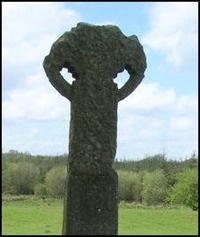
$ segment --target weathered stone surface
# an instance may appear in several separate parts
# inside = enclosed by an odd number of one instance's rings
[[[109,25],[105,26],[95,26],[84,23],[80,23],[69,32],[64,33],[53,45],[48,56],[46,56],[43,64],[46,73],[52,85],[65,97],[70,100],[71,104],[70,136],[69,143],[68,172],[68,188],[65,206],[64,221],[63,234],[117,234],[117,201],[117,178],[113,176],[112,163],[114,159],[116,151],[117,125],[117,103],[133,92],[143,79],[146,66],[146,60],[143,49],[136,36],[132,36],[128,37],[124,36],[118,27]],[[125,69],[129,72],[130,77],[126,83],[119,89],[113,79]],[[67,68],[72,74],[75,79],[71,85],[63,78],[60,72],[63,68]],[[110,211],[106,204],[112,198],[113,206],[113,210]],[[99,207],[102,211],[98,211]]]
[[[67,196],[67,202],[65,202],[66,213],[64,211],[64,217],[65,223],[63,223],[63,228],[67,228],[67,230],[63,229],[63,233],[66,233],[76,235],[82,234],[83,235],[116,235],[117,233],[118,220],[117,199],[117,174],[113,171],[103,175],[95,174],[97,175],[74,175],[70,174],[68,178],[68,191],[70,195]]]

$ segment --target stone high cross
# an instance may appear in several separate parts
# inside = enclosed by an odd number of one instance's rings
[[[109,25],[99,26],[83,23],[79,23],[71,31],[64,33],[52,46],[49,55],[45,57],[43,64],[46,74],[51,83],[60,94],[68,99],[71,103],[71,116],[69,142],[68,171],[66,195],[64,206],[63,231],[62,235],[117,235],[118,219],[117,194],[118,180],[116,172],[112,168],[112,164],[115,157],[116,149],[117,127],[117,110],[118,102],[126,97],[135,90],[144,77],[144,72],[146,68],[146,58],[142,46],[135,35],[126,38],[117,26]],[[121,72],[126,69],[131,76],[124,85],[119,89],[113,79]],[[59,72],[64,68],[68,69],[75,79],[72,84],[68,83]]]

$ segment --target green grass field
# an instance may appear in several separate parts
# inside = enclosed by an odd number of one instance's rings
[[[62,224],[63,200],[53,199],[41,199],[28,197],[25,199],[3,199],[2,210],[2,234],[5,235],[53,235],[57,235],[61,234]],[[119,223],[118,234],[125,234],[140,235],[144,234],[159,235],[198,235],[198,215],[197,211],[192,211],[191,209],[183,208],[172,208],[174,209],[166,208],[135,208],[119,207]]]

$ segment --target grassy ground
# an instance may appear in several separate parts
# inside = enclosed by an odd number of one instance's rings
[[[28,197],[27,199],[22,198],[14,199],[3,199],[2,212],[2,234],[5,235],[26,235],[57,235],[61,234],[62,224],[63,200],[51,199],[40,199],[32,197],[33,198]],[[138,235],[147,234],[162,235],[166,234],[170,235],[198,235],[197,225],[198,217],[197,212],[190,209],[182,208],[135,208],[125,207],[119,207],[119,234],[127,234]]]
[[[167,209],[161,208],[163,209],[119,209],[119,234],[133,234],[138,235],[136,234],[157,235],[193,235],[197,234],[197,211],[196,213],[191,210],[177,209]]]

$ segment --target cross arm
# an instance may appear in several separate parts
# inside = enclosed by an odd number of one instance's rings
[[[118,91],[117,100],[118,102],[124,99],[125,98],[135,90],[141,82],[144,77],[144,73],[146,69],[147,66],[146,61],[146,57],[144,53],[143,48],[138,39],[137,36],[133,35],[127,38],[128,41],[127,44],[127,55],[126,59],[125,68],[128,72],[130,76],[128,80]]]
[[[126,83],[125,83],[123,87],[122,87],[118,90],[117,99],[118,102],[122,100],[132,93],[138,86],[141,82],[144,77],[144,74],[143,73],[139,73],[135,72],[136,73],[130,73],[130,71],[128,71],[128,68],[127,70],[129,73],[130,77]]]
[[[63,77],[60,73],[60,70],[63,68],[59,68],[56,64],[54,64],[52,59],[51,61],[51,56],[47,55],[49,56],[46,56],[43,62],[43,66],[46,74],[49,79],[50,82],[53,86],[61,95],[65,97],[69,100],[71,101],[71,86]]]

